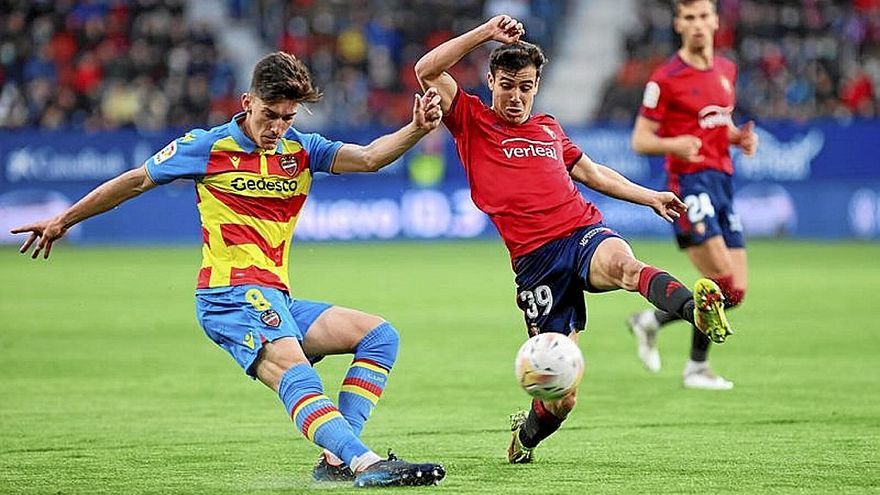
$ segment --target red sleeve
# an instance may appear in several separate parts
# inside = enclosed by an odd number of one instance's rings
[[[639,114],[653,121],[662,121],[665,115],[670,96],[668,87],[663,79],[654,74],[646,85]]]
[[[734,88],[733,94],[734,96],[734,106],[736,103],[736,85],[738,74],[738,68],[735,63],[731,62],[731,66],[730,71],[731,75],[730,77],[730,81]]]
[[[563,151],[562,155],[563,161],[567,169],[570,171],[573,167],[580,159],[583,154],[583,152],[567,135],[564,131],[561,126],[557,126],[562,134],[562,147]]]
[[[473,110],[472,109],[475,103],[479,103],[478,97],[469,94],[463,91],[459,85],[458,90],[452,101],[450,108],[443,117],[443,122],[446,126],[454,138],[461,136],[467,128],[470,121]]]

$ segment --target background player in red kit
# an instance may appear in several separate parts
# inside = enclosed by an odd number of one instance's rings
[[[740,304],[746,291],[747,265],[741,224],[733,209],[732,163],[729,152],[729,145],[739,146],[748,157],[755,153],[758,141],[752,121],[739,128],[734,126],[731,115],[735,105],[734,83],[736,79],[736,67],[733,62],[713,53],[713,35],[720,25],[714,0],[676,0],[674,30],[682,36],[682,46],[673,57],[654,72],[647,84],[641,109],[632,136],[633,149],[640,153],[666,155],[669,188],[681,196],[689,210],[675,222],[674,227],[678,244],[703,276],[713,279],[721,288],[728,308]],[[628,323],[637,340],[639,356],[649,371],[660,371],[660,358],[656,343],[656,334],[663,324],[680,319],[676,315],[660,310],[646,310],[630,316]],[[710,342],[702,332],[693,329],[690,357],[683,374],[684,387],[727,391],[733,383],[714,373],[708,366],[707,356]]]
[[[692,322],[713,339],[721,343],[731,331],[724,315],[721,291],[709,280],[698,281],[695,295],[667,273],[636,260],[627,242],[602,223],[602,214],[578,192],[573,179],[607,195],[652,207],[659,215],[672,222],[685,207],[672,192],[657,192],[634,184],[616,172],[592,161],[568,138],[559,123],[549,115],[531,113],[545,59],[539,47],[518,40],[524,32],[522,23],[502,15],[431,50],[414,67],[421,85],[439,90],[445,124],[451,133],[467,175],[475,204],[490,216],[510,252],[517,285],[517,299],[530,333],[560,332],[577,341],[577,332],[584,329],[586,316],[583,291],[637,290],[658,308]],[[556,402],[533,401],[528,417],[524,411],[512,416],[511,427],[514,434],[507,454],[511,463],[531,462],[535,445],[558,429],[575,404],[575,392]],[[486,106],[478,98],[462,91],[447,70],[476,47],[493,40],[505,43],[492,51],[487,79],[492,95],[492,107]]]

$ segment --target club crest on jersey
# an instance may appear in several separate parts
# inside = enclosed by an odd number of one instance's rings
[[[556,140],[556,135],[554,131],[549,127],[545,125],[540,126],[552,139]]]
[[[305,167],[305,161],[300,159],[296,154],[285,154],[280,157],[279,163],[281,167],[289,176],[294,177],[301,173]]]
[[[270,310],[263,311],[260,316],[261,321],[268,326],[275,328],[279,327],[282,321],[280,316],[275,310],[269,309]]]

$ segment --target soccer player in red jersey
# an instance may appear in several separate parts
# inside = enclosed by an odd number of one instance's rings
[[[321,96],[304,64],[292,55],[278,51],[264,57],[255,66],[249,91],[241,96],[242,111],[225,124],[208,130],[196,129],[175,140],[144,163],[103,184],[56,217],[14,229],[12,233],[30,233],[20,251],[25,254],[33,244],[32,258],[48,258],[52,247],[70,227],[153,188],[177,179],[194,180],[202,225],[203,259],[196,286],[196,315],[207,336],[230,354],[248,375],[275,391],[299,431],[309,440],[325,449],[312,475],[316,481],[348,481],[360,486],[428,485],[439,482],[446,474],[442,465],[408,463],[391,455],[383,460],[360,440],[360,432],[382,392],[398,351],[399,339],[396,329],[380,317],[347,308],[291,296],[288,267],[293,232],[316,173],[374,172],[394,161],[440,123],[439,97],[432,90],[414,101],[412,121],[397,131],[380,137],[365,146],[332,141],[316,133],[303,133],[292,126],[301,103],[318,101]],[[342,384],[337,405],[324,394],[322,383],[312,364],[327,355],[351,354],[355,356]]]
[[[755,153],[758,141],[752,121],[737,129],[731,116],[735,105],[736,66],[733,62],[713,52],[713,35],[720,25],[714,0],[676,0],[675,6],[674,30],[681,35],[682,46],[674,56],[654,71],[646,87],[642,105],[632,135],[632,147],[639,153],[665,155],[669,189],[681,196],[689,210],[673,224],[678,244],[702,275],[716,281],[724,294],[726,308],[734,307],[742,302],[746,290],[747,268],[742,226],[733,208],[732,162],[729,152],[730,145],[739,146],[748,157]],[[628,323],[637,341],[639,357],[648,370],[656,372],[660,370],[660,358],[656,343],[657,332],[662,325],[679,319],[676,315],[660,310],[647,310],[630,316]],[[733,387],[733,383],[714,373],[708,366],[707,356],[710,342],[701,331],[693,329],[690,356],[683,373],[684,387],[725,391]]]
[[[723,341],[730,332],[718,287],[709,280],[698,281],[695,295],[669,274],[636,259],[627,243],[617,233],[603,224],[601,212],[578,192],[574,180],[607,195],[650,207],[670,222],[686,209],[673,192],[659,192],[638,186],[611,169],[594,162],[573,143],[553,116],[531,113],[546,59],[538,46],[518,40],[525,33],[521,23],[503,14],[433,49],[418,61],[415,70],[422,87],[439,90],[445,125],[451,133],[467,175],[475,204],[491,218],[509,251],[517,285],[517,300],[530,334],[557,332],[569,335],[574,341],[587,322],[583,291],[598,292],[620,289],[639,292],[658,308],[695,323],[714,340]],[[510,463],[531,462],[536,444],[557,430],[575,404],[575,392],[557,401],[533,400],[530,413],[520,412],[511,417],[512,440],[507,451]],[[447,71],[469,52],[490,40],[503,43],[491,53],[487,81],[492,94],[491,107],[463,91]]]

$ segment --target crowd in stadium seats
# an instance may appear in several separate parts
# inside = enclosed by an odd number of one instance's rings
[[[256,19],[267,44],[295,54],[307,63],[326,95],[321,109],[331,109],[330,122],[337,126],[366,124],[395,125],[407,120],[411,114],[413,93],[420,90],[413,71],[414,63],[431,48],[448,39],[464,32],[496,14],[505,13],[522,20],[528,27],[528,39],[543,44],[548,49],[552,46],[554,31],[551,27],[560,16],[566,2],[555,0],[388,0],[295,0],[281,3],[269,0],[255,2],[232,1],[242,19]],[[479,50],[454,68],[454,74],[465,89],[485,94],[486,50]]]
[[[849,118],[858,117],[875,117],[880,115],[880,0],[841,1],[837,0],[718,0],[718,8],[721,18],[721,28],[716,35],[716,52],[733,59],[740,66],[737,86],[739,111],[748,118],[804,120],[819,117]],[[601,120],[631,123],[639,106],[644,86],[653,69],[676,51],[680,43],[672,28],[672,13],[669,2],[664,0],[648,0],[625,43],[627,59],[606,87],[602,105],[595,117]]]
[[[186,0],[0,0],[0,128],[81,128],[95,130],[134,126],[140,129],[182,128],[220,124],[239,108],[238,91],[248,81],[237,81],[233,65],[215,45],[214,34],[208,27],[182,20]],[[396,125],[408,118],[417,84],[411,67],[429,49],[498,13],[507,13],[524,21],[528,38],[551,52],[567,2],[548,0],[308,0],[226,0],[232,17],[253,25],[267,46],[292,52],[306,61],[327,98],[320,106],[333,126]],[[738,95],[740,112],[754,118],[874,117],[880,115],[880,0],[718,0],[722,21],[716,44],[718,51],[739,63]],[[650,72],[678,48],[678,39],[671,27],[672,15],[668,0],[645,0],[625,45],[627,58],[605,89],[597,119],[631,123]],[[452,69],[462,86],[485,97],[486,49],[479,50]]]
[[[248,81],[236,81],[234,68],[215,44],[214,33],[207,27],[184,19],[185,0],[0,0],[0,128],[78,128],[97,130],[132,126],[141,129],[182,128],[220,124],[239,108],[238,92]],[[285,2],[265,0],[227,0],[231,22],[254,23],[254,32],[260,33],[266,46],[291,52],[305,60],[326,96],[320,110],[328,112],[330,125],[396,125],[409,118],[413,93],[419,90],[413,72],[414,62],[431,47],[470,28],[491,15],[504,12],[519,17],[529,26],[529,39],[551,45],[555,31],[549,27],[561,16],[564,2],[551,0],[456,0],[452,9],[448,0],[292,0]],[[484,92],[485,51],[456,67],[456,75],[466,88]]]
[[[226,118],[229,106],[238,104],[232,67],[215,48],[211,32],[204,27],[183,22],[184,0],[80,1],[33,1],[0,1],[0,128],[42,127],[47,128],[78,128],[97,130],[133,126],[141,129],[184,128]]]

